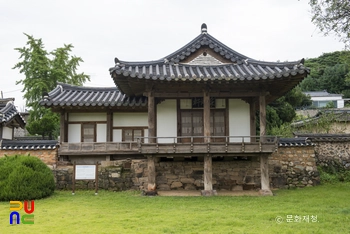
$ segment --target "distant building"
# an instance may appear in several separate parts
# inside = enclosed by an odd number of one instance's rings
[[[335,108],[343,108],[344,106],[344,102],[343,95],[341,94],[333,94],[329,93],[325,90],[323,91],[314,91],[304,92],[305,95],[309,95],[312,101],[312,106],[318,108],[326,107],[328,103],[332,102],[334,104]]]
[[[7,98],[5,99],[0,99],[0,141],[1,139],[5,139],[12,140],[14,137],[14,133],[15,129],[20,128],[24,129],[25,125],[25,121],[21,114],[18,112],[14,104],[14,98]]]

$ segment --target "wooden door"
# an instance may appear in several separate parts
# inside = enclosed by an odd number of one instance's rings
[[[203,115],[203,111],[201,110],[185,110],[181,111],[181,126],[180,124],[181,132],[180,130],[182,136],[187,138],[182,138],[181,142],[189,142],[191,141],[191,137],[194,137],[193,141],[196,142],[203,142],[203,138],[196,138],[196,136],[204,136]]]
[[[211,136],[223,136],[222,138],[213,138],[212,137],[211,142],[223,142],[225,141],[225,137],[223,137],[226,135],[225,130],[226,129],[225,122],[225,110],[211,110],[210,117],[210,122]]]

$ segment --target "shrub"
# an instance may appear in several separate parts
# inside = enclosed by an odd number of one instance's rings
[[[55,188],[55,184],[53,174],[49,168],[39,159],[35,157],[19,155],[11,156],[5,156],[6,157],[0,158],[0,201],[19,200],[21,201],[26,200],[30,200],[43,198],[49,196],[53,194]]]
[[[320,179],[321,183],[328,184],[333,184],[339,182],[350,182],[350,172],[349,170],[341,169],[338,168],[338,169],[332,165],[327,166],[329,167],[322,166],[324,167],[319,166],[318,169],[318,170],[320,174]]]

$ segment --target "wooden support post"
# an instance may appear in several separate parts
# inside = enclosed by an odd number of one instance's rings
[[[260,193],[263,195],[272,195],[272,193],[270,189],[269,175],[268,166],[268,155],[262,155],[264,154],[260,155],[260,159],[261,179],[261,188]],[[264,143],[265,142],[265,138],[264,137],[266,133],[266,105],[265,96],[261,95],[260,97],[259,95],[259,103],[260,123],[260,143]]]
[[[154,97],[152,92],[148,92],[148,131],[149,143],[156,143],[156,139],[153,137],[156,137],[155,126],[155,102]]]
[[[208,91],[204,91],[203,100],[203,114],[204,132],[204,142],[209,143],[210,141],[210,98],[209,93]]]
[[[99,164],[97,160],[95,170],[95,195],[99,194],[98,193],[98,178],[99,180],[98,171],[98,166]]]
[[[260,161],[261,177],[261,188],[260,193],[263,195],[273,195],[270,189],[269,173],[268,166],[268,155],[266,155],[262,154],[260,157]]]
[[[62,112],[61,110],[60,117],[60,143],[65,142],[67,141],[66,136],[65,138],[66,134],[66,117],[65,119],[66,114],[64,110]]]
[[[108,142],[112,142],[113,140],[113,113],[110,111],[107,112],[107,116],[106,133],[106,141]]]
[[[212,179],[212,156],[209,154],[208,154],[204,156],[204,190],[202,190],[202,195],[204,196],[208,196],[217,195],[217,194],[216,190],[213,190]]]
[[[266,105],[265,96],[260,96],[259,99],[259,104],[260,122],[260,141],[263,142],[265,141],[264,137],[266,133]]]
[[[252,136],[256,136],[256,108],[255,103],[256,99],[254,98],[252,98],[252,99],[249,104],[250,104],[250,135]],[[251,137],[251,142],[256,142],[256,138],[255,137]]]
[[[147,161],[148,165],[147,164],[148,170],[148,187],[150,187],[150,185],[154,185],[155,188],[156,182],[156,178],[155,161],[155,157],[151,155],[147,157]]]

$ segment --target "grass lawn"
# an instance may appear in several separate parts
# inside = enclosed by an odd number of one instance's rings
[[[335,233],[350,233],[350,183],[340,183],[332,185],[325,185],[293,190],[282,190],[274,191],[276,196],[266,197],[170,197],[142,197],[139,192],[114,192],[100,191],[96,197],[93,191],[77,191],[74,196],[68,191],[58,191],[50,198],[35,201],[35,223],[31,225],[20,224],[16,225],[9,225],[9,202],[0,202],[0,233],[124,233],[226,233]],[[310,216],[318,216],[313,221]],[[309,216],[309,221],[303,219]],[[23,209],[19,214],[24,214]],[[299,223],[298,215],[301,219]]]

